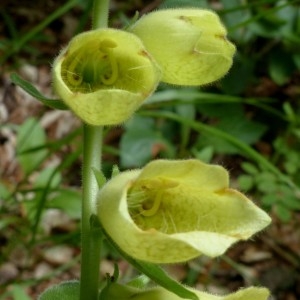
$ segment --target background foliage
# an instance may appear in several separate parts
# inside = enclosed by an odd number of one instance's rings
[[[158,90],[145,104],[135,117],[122,126],[105,129],[104,172],[109,178],[113,166],[117,164],[123,169],[141,167],[153,158],[186,158],[195,157],[207,162],[220,163],[231,171],[234,186],[247,193],[274,218],[273,225],[252,243],[244,243],[217,262],[212,262],[202,258],[174,271],[175,276],[182,276],[181,280],[189,284],[201,284],[212,290],[224,288],[232,289],[252,283],[268,286],[272,291],[275,299],[297,299],[300,295],[299,285],[300,251],[299,247],[300,209],[300,122],[299,118],[300,74],[300,1],[256,0],[252,1],[232,0],[209,1],[201,0],[170,0],[160,1],[133,0],[129,1],[111,1],[111,26],[121,28],[127,26],[137,9],[142,14],[154,9],[174,7],[196,7],[216,10],[228,29],[228,38],[234,42],[238,49],[232,69],[223,79],[213,84],[199,88],[178,88],[161,84]],[[0,230],[0,295],[0,299],[29,299],[45,288],[49,282],[76,277],[78,272],[80,199],[81,126],[69,112],[56,112],[35,102],[12,84],[12,80],[29,89],[30,93],[47,102],[48,98],[55,98],[51,91],[50,68],[52,60],[64,44],[75,34],[90,27],[91,1],[68,0],[62,6],[58,1],[38,1],[34,2],[2,1],[0,33],[1,89],[2,99],[0,103]],[[47,248],[71,254],[61,262],[46,252]],[[111,259],[120,259],[108,246],[102,257],[108,261],[108,272]],[[13,72],[26,77],[36,88],[8,76]],[[132,276],[132,268],[123,266],[123,277]],[[59,216],[57,223],[48,222],[54,214]],[[56,119],[47,127],[46,116]],[[41,96],[40,91],[48,96]]]

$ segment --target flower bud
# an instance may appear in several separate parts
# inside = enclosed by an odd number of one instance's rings
[[[151,162],[141,170],[134,170],[121,173],[105,184],[98,196],[98,216],[103,227],[112,240],[126,253],[133,258],[154,263],[173,263],[186,261],[202,254],[213,257],[221,255],[235,242],[247,239],[256,232],[261,230],[270,223],[270,217],[242,194],[228,187],[228,172],[220,166],[205,164],[197,160],[173,161],[157,160]]]
[[[235,46],[226,39],[226,30],[220,21],[219,17],[212,11],[200,9],[167,9],[150,13],[144,16],[130,27],[129,31],[140,37],[148,51],[150,52],[161,67],[163,72],[162,81],[167,83],[181,85],[186,85],[190,86],[207,84],[217,80],[227,73],[232,64]]]
[[[160,72],[158,67],[150,55],[145,49],[139,38],[130,33],[119,30],[111,29],[99,29],[80,34],[73,38],[69,44],[60,54],[56,59],[53,66],[53,83],[55,91],[62,99],[73,111],[77,115],[85,122],[92,125],[110,125],[122,123],[130,117],[133,113],[151,93],[155,90],[160,78]]]

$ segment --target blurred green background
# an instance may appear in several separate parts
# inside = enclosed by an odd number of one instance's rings
[[[194,7],[212,9],[218,13],[228,30],[228,38],[236,44],[237,48],[233,67],[225,77],[217,82],[200,88],[184,88],[161,84],[155,94],[149,98],[135,116],[124,125],[105,129],[104,172],[109,178],[113,166],[118,164],[121,170],[141,167],[154,158],[197,158],[207,162],[222,164],[231,172],[231,185],[244,192],[272,216],[273,222],[269,228],[249,242],[240,243],[218,260],[210,260],[202,257],[182,266],[168,266],[169,273],[184,282],[217,293],[226,293],[246,285],[263,285],[271,289],[274,299],[292,300],[300,298],[300,132],[300,1],[246,0],[186,0],[145,1],[141,0],[115,1],[111,0],[110,27],[125,28],[138,10],[142,14],[156,9],[178,7]],[[0,299],[24,300],[33,298],[51,283],[79,277],[80,232],[79,234],[82,133],[80,123],[70,112],[53,110],[42,105],[13,83],[19,81],[9,76],[14,72],[37,88],[31,93],[46,99],[55,98],[51,89],[51,62],[72,36],[90,28],[92,1],[24,1],[0,1],[0,45],[0,233],[0,295]],[[112,260],[118,260],[123,278],[130,278],[135,271],[123,261],[115,251],[108,246],[103,254],[102,275],[113,270]]]

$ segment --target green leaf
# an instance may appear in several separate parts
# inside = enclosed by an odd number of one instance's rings
[[[185,104],[187,105],[179,105],[175,107],[176,113],[182,117],[194,120],[196,116],[196,113],[195,106],[190,104]],[[180,150],[183,151],[186,149],[189,141],[191,132],[191,128],[189,125],[183,124],[180,129],[180,136],[181,134],[180,141],[181,141]]]
[[[298,53],[297,53],[292,56],[294,63],[299,70],[300,68],[300,54]]]
[[[279,204],[278,203],[275,207],[275,210],[278,216],[281,220],[281,221],[285,222],[289,222],[291,219],[291,211],[283,205]]]
[[[282,85],[288,82],[292,76],[292,75],[295,70],[296,69],[294,64],[293,59],[290,53],[285,51],[279,50],[275,50],[270,54],[269,65],[269,72],[271,77],[278,85]]]
[[[287,120],[292,123],[296,123],[297,122],[297,118],[298,118],[297,114],[290,103],[290,102],[285,101],[287,102],[284,102],[283,105],[284,106],[282,106],[285,113],[287,117]]]
[[[252,176],[250,175],[241,175],[238,177],[238,181],[240,189],[244,191],[248,191],[252,189],[254,185],[254,180]]]
[[[249,31],[247,27],[240,25],[246,22],[252,18],[251,11],[251,6],[242,5],[240,0],[222,0],[221,2],[224,9],[220,11],[226,27],[229,31],[229,37],[240,43],[246,43],[252,38],[253,34]]]
[[[5,185],[6,184],[0,181],[0,190],[1,200],[3,200],[9,197],[10,193],[8,187]]]
[[[69,281],[65,282],[62,282],[61,284],[50,287],[39,296],[38,300],[72,300],[79,299],[80,284],[79,281]]]
[[[284,197],[283,195],[283,203],[288,209],[293,210],[300,210],[300,199],[295,196],[294,197],[288,196]]]
[[[57,168],[53,167],[49,167],[42,170],[33,185],[34,189],[37,190],[34,194],[34,198],[29,201],[23,201],[23,207],[29,220],[34,224],[38,224],[41,215],[46,204],[49,199],[51,191],[56,190],[61,181],[61,173],[57,172]]]
[[[159,285],[164,288],[174,293],[180,297],[186,299],[199,300],[197,296],[192,292],[187,289],[181,284],[172,278],[167,275],[167,274],[159,265],[151,263],[140,261],[133,258],[127,254],[120,248],[113,241],[100,224],[101,227],[104,234],[107,239],[118,251],[126,260],[142,273],[147,276]]]
[[[212,118],[216,124],[214,127],[219,129],[224,132],[231,135],[247,145],[251,145],[259,140],[259,139],[266,130],[267,126],[261,123],[259,123],[247,118],[245,115],[244,109],[240,103],[226,103],[222,104],[202,104],[198,106],[200,112],[205,115]],[[204,146],[209,145],[213,146],[216,152],[224,154],[235,154],[239,153],[239,149],[231,143],[214,135],[204,133],[199,137],[198,146]]]
[[[206,146],[206,147],[199,149],[201,150],[193,149],[192,148],[192,152],[195,157],[196,158],[206,163],[210,163],[213,157],[214,153],[214,148],[211,146]]]
[[[41,102],[45,105],[52,108],[56,109],[65,110],[69,108],[61,101],[63,100],[48,98],[41,94],[32,84],[27,81],[23,79],[15,73],[12,73],[10,77],[13,83],[19,86],[29,94]]]
[[[287,155],[287,161],[283,163],[284,167],[284,168],[288,174],[293,175],[295,175],[299,170],[300,169],[299,154],[297,151],[293,152],[292,153],[292,149]]]
[[[298,17],[299,19],[299,7],[295,7],[286,0],[281,0],[283,1],[278,1],[276,6],[278,7],[283,6],[277,11],[277,15],[283,23],[280,29],[280,30],[283,34],[292,33],[295,29],[295,22],[296,24]]]
[[[126,122],[125,126],[126,130],[133,130],[137,128],[137,127],[142,130],[146,130],[153,129],[155,124],[154,120],[152,118],[142,117],[138,115],[134,115],[131,119]]]
[[[267,172],[260,173],[256,175],[255,176],[255,181],[257,185],[258,190],[265,193],[275,193],[278,188],[278,181],[276,175],[272,174],[274,173],[269,172],[265,171]]]
[[[18,217],[14,216],[5,216],[0,219],[0,231],[4,232],[4,230],[8,229],[9,231],[9,227],[12,225],[13,226],[19,222],[20,221],[19,219],[19,215]]]
[[[247,162],[245,162],[241,164],[242,169],[248,173],[252,175],[256,175],[260,172],[259,171],[256,166],[251,163]]]
[[[44,130],[36,119],[32,118],[28,118],[19,128],[17,138],[17,143],[16,147],[17,151],[17,157],[20,164],[25,174],[29,174],[38,167],[41,163],[46,157],[48,152],[45,148],[46,139],[46,135]]]
[[[60,173],[58,172],[56,167],[52,166],[44,169],[39,173],[39,175],[34,183],[34,187],[38,189],[42,189],[48,186],[49,186],[50,189],[54,189],[58,187],[61,182],[62,177]]]
[[[221,79],[221,87],[224,93],[230,95],[238,95],[244,92],[252,81],[254,76],[255,60],[251,57],[244,55],[241,53],[237,53],[237,55],[235,56],[233,65],[226,76]],[[235,84],[238,82],[240,84]]]
[[[64,190],[60,190],[57,194],[56,193],[53,199],[47,203],[47,207],[56,208],[60,209],[63,211],[72,218],[75,219],[80,219],[81,215],[81,193],[75,190],[67,189],[62,189]]]
[[[262,202],[265,206],[270,207],[271,207],[279,201],[278,196],[274,194],[267,194],[263,196],[262,195],[261,200]]]
[[[14,300],[31,300],[31,299],[26,293],[23,287],[19,285],[16,284],[11,287],[11,293]]]
[[[136,128],[127,131],[123,134],[120,145],[121,153],[120,157],[122,166],[127,168],[131,167],[140,167],[149,161],[154,157],[162,152],[170,151],[170,146],[168,142],[161,136],[160,132],[155,131],[151,129],[144,129]]]

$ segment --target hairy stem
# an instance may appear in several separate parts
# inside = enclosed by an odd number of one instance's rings
[[[92,23],[93,29],[101,28],[106,27],[108,26],[108,22],[109,6],[109,0],[94,0],[93,12],[92,17]]]
[[[84,125],[84,140],[83,163],[82,177],[83,183],[82,221],[81,236],[81,241],[82,245],[81,252],[81,268],[80,291],[80,299],[82,300],[87,299],[96,300],[98,296],[99,275],[101,242],[102,236],[97,234],[96,229],[91,226],[91,217],[96,211],[96,200],[98,189],[98,185],[95,177],[93,173],[93,168],[100,169],[101,167],[102,130],[102,127],[93,127],[88,125]]]
[[[83,152],[82,183],[83,192],[82,201],[82,223],[81,234],[82,238],[81,259],[80,297],[80,300],[94,300],[98,299],[99,280],[100,258],[101,247],[102,241],[102,237],[98,230],[91,224],[92,216],[96,211],[96,201],[98,189],[98,185],[92,169],[101,170],[102,136],[103,128],[86,125],[84,125]],[[93,23],[93,29],[103,27],[107,27],[109,6],[109,0],[95,0],[94,3],[92,19]]]

